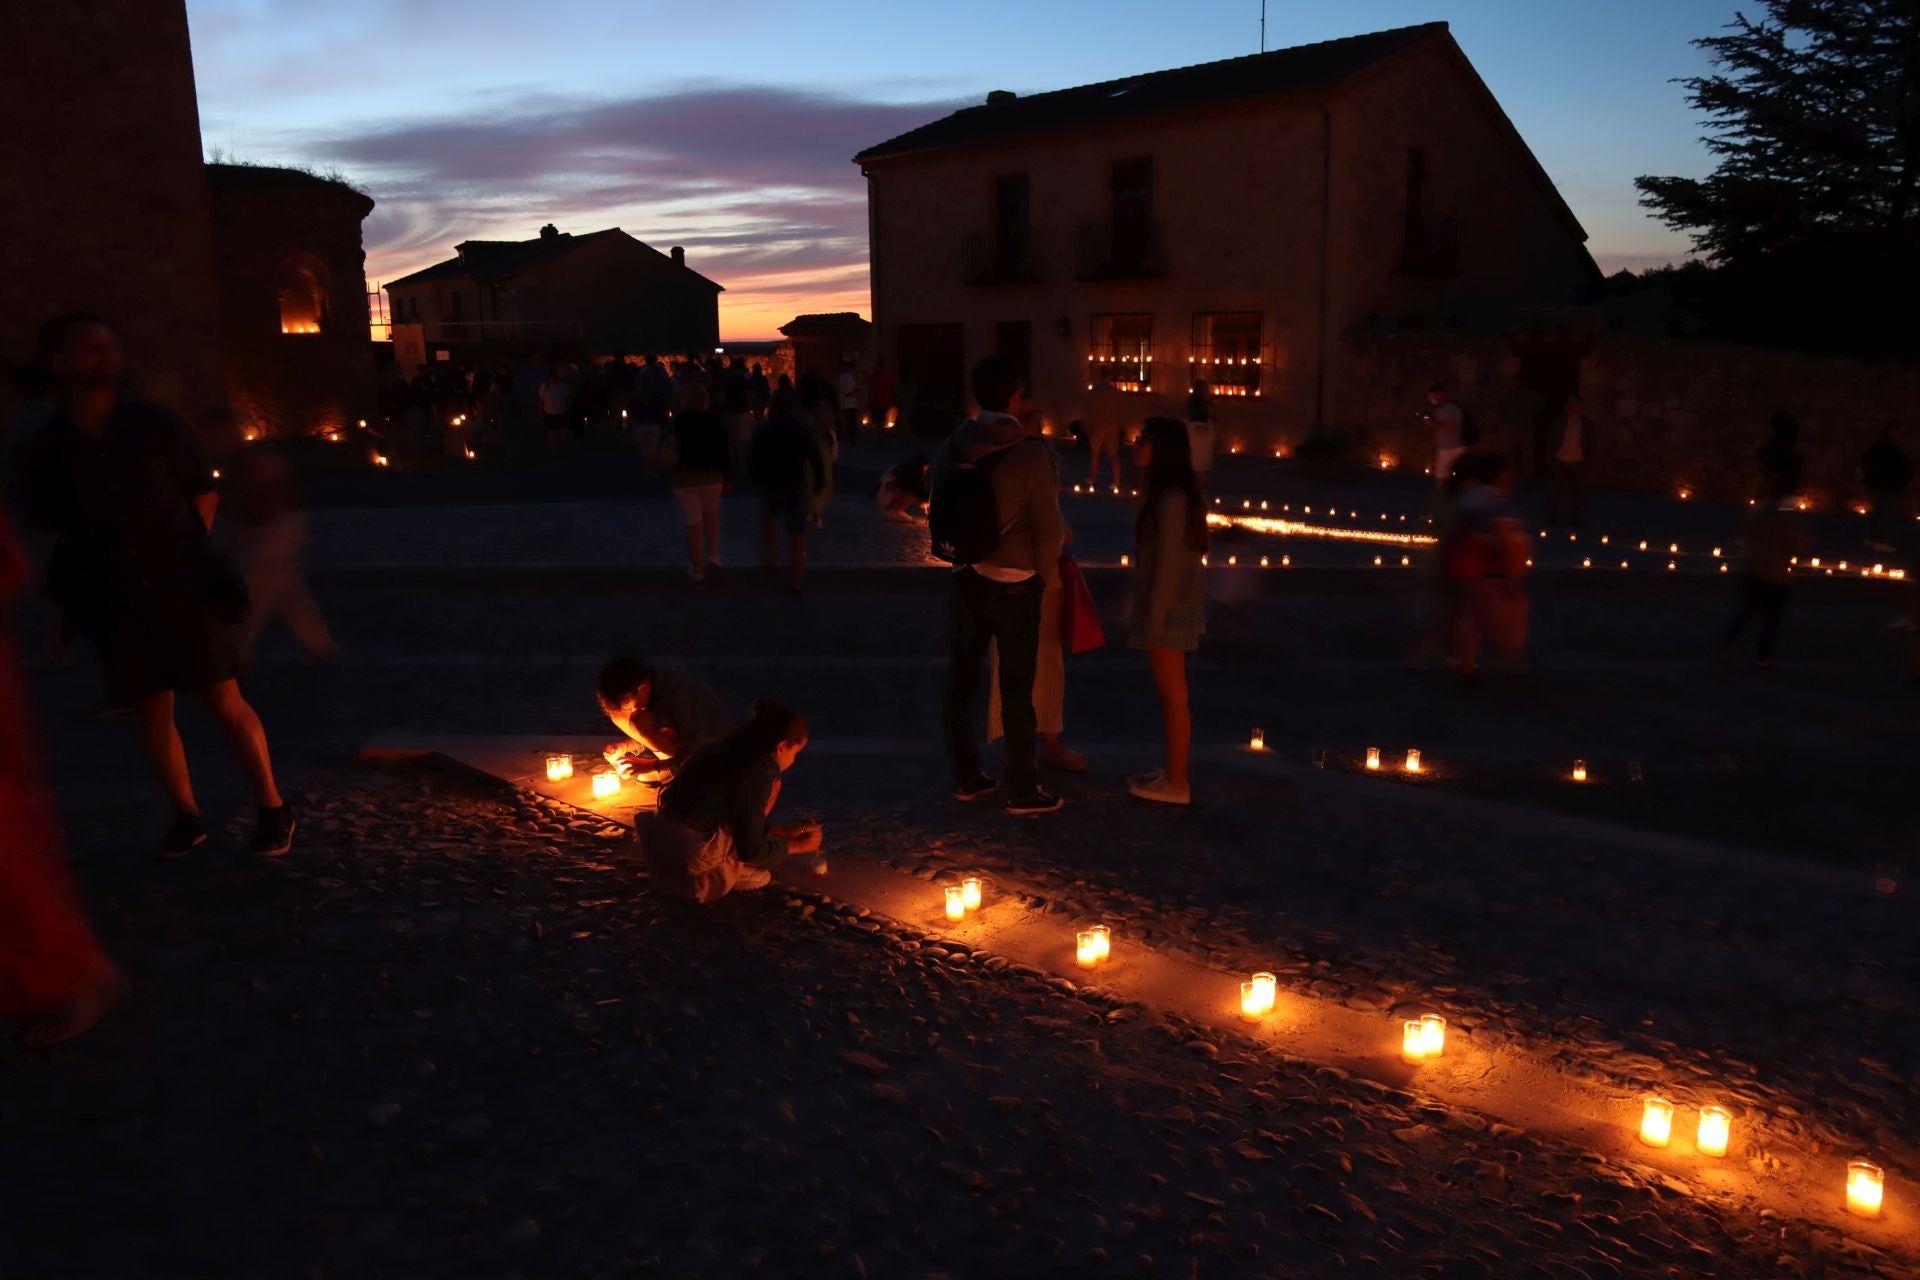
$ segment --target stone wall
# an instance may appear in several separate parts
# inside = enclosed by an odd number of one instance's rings
[[[219,289],[228,360],[227,398],[239,412],[242,431],[255,438],[307,437],[342,429],[375,414],[375,388],[360,224],[374,202],[346,185],[295,170],[250,166],[208,165]],[[308,290],[316,290],[325,314],[309,329],[303,305]]]
[[[70,3],[0,4],[0,47],[6,50],[8,109],[0,113],[0,168],[8,188],[0,204],[0,361],[21,361],[31,353],[36,325],[54,313],[87,309],[104,315],[120,334],[131,367],[146,394],[190,416],[226,397],[194,76],[184,0],[74,0]]]
[[[1859,482],[1858,458],[1886,419],[1901,416],[1920,429],[1920,360],[1873,362],[1727,344],[1600,335],[1585,354],[1568,358],[1597,429],[1591,479],[1597,487],[1672,493],[1684,487],[1708,500],[1749,497],[1758,475],[1755,457],[1771,413],[1784,408],[1799,417],[1808,465],[1808,495],[1819,507],[1849,506],[1865,497]],[[1331,418],[1366,459],[1386,454],[1402,465],[1426,466],[1432,450],[1424,428],[1414,418],[1429,382],[1442,379],[1473,412],[1486,434],[1510,451],[1517,445],[1531,467],[1539,444],[1520,423],[1530,400],[1515,388],[1530,371],[1509,337],[1428,331],[1348,337],[1346,344],[1348,378]]]

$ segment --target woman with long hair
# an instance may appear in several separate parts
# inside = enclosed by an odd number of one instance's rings
[[[1185,656],[1196,650],[1204,629],[1206,514],[1193,466],[1186,425],[1169,417],[1148,418],[1135,448],[1134,462],[1144,476],[1144,494],[1135,530],[1133,602],[1129,631],[1131,647],[1146,650],[1162,712],[1165,737],[1165,759],[1162,768],[1129,779],[1129,793],[1148,801],[1180,805],[1190,804],[1189,760],[1191,728]]]
[[[755,703],[752,718],[719,741],[697,751],[660,796],[658,813],[638,815],[635,833],[656,894],[709,904],[734,891],[760,889],[771,881],[770,869],[791,854],[813,854],[821,849],[822,831],[817,822],[788,827],[767,825],[781,788],[781,777],[807,745],[809,732],[805,716],[788,706],[764,701]]]

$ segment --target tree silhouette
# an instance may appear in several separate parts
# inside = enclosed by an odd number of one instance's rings
[[[1712,56],[1715,73],[1684,79],[1690,104],[1709,118],[1703,141],[1718,163],[1705,179],[1646,176],[1636,180],[1642,203],[1670,227],[1691,233],[1696,248],[1731,278],[1722,283],[1743,301],[1769,296],[1777,307],[1797,307],[1826,298],[1822,332],[1856,337],[1894,327],[1915,333],[1911,294],[1892,300],[1920,278],[1920,0],[1763,0],[1764,14],[1756,20],[1740,14],[1724,33],[1693,42]]]

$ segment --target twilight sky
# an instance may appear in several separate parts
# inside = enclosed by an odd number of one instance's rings
[[[205,147],[237,159],[337,168],[379,202],[364,226],[370,286],[442,259],[463,238],[527,239],[546,221],[578,233],[616,225],[660,248],[685,245],[690,265],[722,283],[721,334],[736,341],[767,337],[799,311],[867,310],[864,186],[849,159],[857,150],[1003,88],[1029,93],[1257,51],[1259,0],[738,0],[704,5],[662,0],[325,0],[188,0]],[[1639,211],[1631,181],[1640,174],[1698,174],[1711,167],[1674,78],[1706,66],[1688,40],[1718,31],[1740,6],[1733,0],[1357,0],[1308,6],[1297,0],[1269,0],[1269,48],[1443,19],[1589,231],[1590,247],[1604,270],[1655,265],[1686,256],[1687,244]]]

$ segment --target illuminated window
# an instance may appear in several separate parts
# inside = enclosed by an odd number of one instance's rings
[[[321,273],[324,269],[301,254],[281,265],[276,280],[281,332],[285,334],[319,334],[327,320],[327,294]]]
[[[1263,317],[1261,312],[1194,313],[1190,357],[1192,377],[1207,381],[1215,394],[1223,396],[1259,395],[1263,357]]]
[[[1146,392],[1153,389],[1152,317],[1150,313],[1095,314],[1090,321],[1089,384],[1108,379],[1121,391]]]

